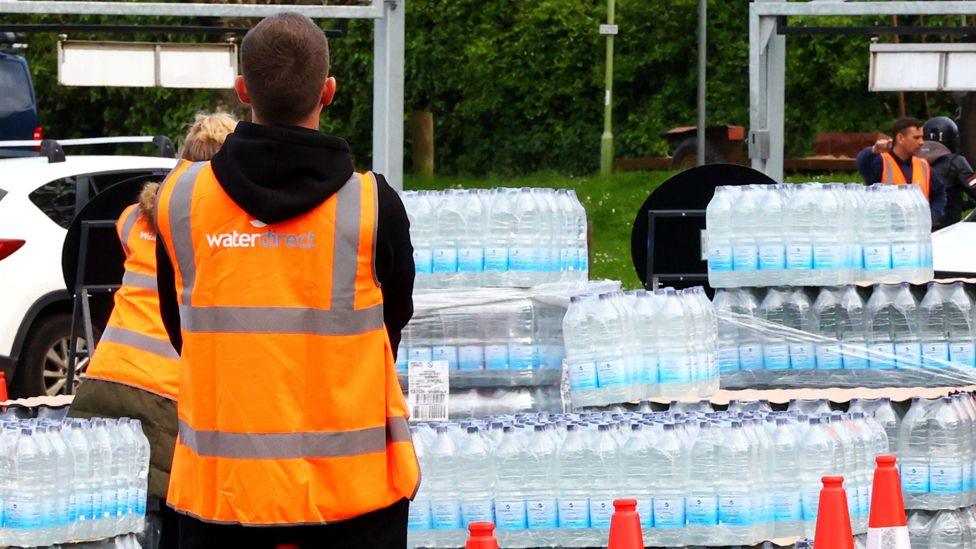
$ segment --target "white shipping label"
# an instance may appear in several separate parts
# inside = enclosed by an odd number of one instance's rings
[[[448,417],[449,395],[449,366],[447,361],[408,361],[408,402],[411,414],[411,420],[422,421],[446,421]]]

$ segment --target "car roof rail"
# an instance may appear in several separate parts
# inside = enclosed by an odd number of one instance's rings
[[[64,162],[66,157],[62,147],[71,146],[140,143],[152,143],[157,149],[159,156],[167,158],[175,158],[175,148],[169,137],[161,135],[154,136],[128,136],[63,139],[25,140],[13,141],[0,141],[0,149],[20,147],[39,147],[39,156],[47,157],[49,163]]]

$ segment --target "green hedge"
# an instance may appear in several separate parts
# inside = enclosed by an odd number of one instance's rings
[[[605,2],[592,0],[407,0],[406,110],[429,110],[435,113],[436,166],[439,174],[529,173],[540,169],[582,174],[596,170],[602,124],[604,41],[596,30],[605,17]],[[668,148],[660,135],[670,127],[691,124],[695,119],[696,0],[618,0],[614,119],[617,156],[665,155]],[[883,129],[897,112],[897,95],[867,93],[868,45],[867,37],[788,37],[787,96],[787,153],[809,154],[816,131],[869,131]],[[180,135],[192,112],[234,103],[229,93],[141,89],[67,88],[57,86],[53,35],[32,37],[29,54],[49,135],[70,136],[142,132]],[[709,7],[709,122],[748,125],[748,2],[712,0]],[[332,41],[333,71],[340,83],[336,102],[324,118],[324,129],[349,138],[360,165],[368,165],[371,145],[372,22],[351,21],[348,36]],[[929,105],[934,114],[952,113],[953,103],[948,94],[930,94]],[[909,112],[926,115],[922,94],[908,94]],[[892,23],[886,19],[833,19],[806,23]]]

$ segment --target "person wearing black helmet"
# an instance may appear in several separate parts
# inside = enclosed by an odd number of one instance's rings
[[[958,153],[959,129],[955,122],[950,117],[938,116],[927,121],[923,127],[924,142],[918,155],[928,161],[934,171],[944,183],[946,187],[947,201],[941,225],[946,226],[960,221],[963,211],[973,206],[971,199],[976,199],[976,181],[972,167],[964,155]]]

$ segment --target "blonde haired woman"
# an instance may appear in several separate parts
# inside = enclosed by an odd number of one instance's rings
[[[125,208],[116,225],[125,258],[125,273],[121,285],[114,298],[115,306],[71,407],[70,415],[78,417],[138,418],[151,445],[148,493],[153,501],[149,506],[149,512],[159,512],[161,527],[160,547],[176,547],[175,520],[164,503],[168,486],[171,463],[178,428],[176,408],[179,380],[179,356],[171,344],[160,316],[156,278],[155,205],[159,184],[150,182],[142,188],[138,203]],[[184,140],[180,154],[183,161],[207,161],[218,151],[226,138],[235,128],[236,122],[230,115],[219,113],[197,115]]]

